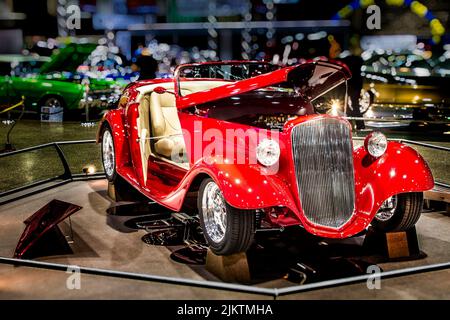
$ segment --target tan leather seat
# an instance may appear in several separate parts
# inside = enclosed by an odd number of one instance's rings
[[[150,96],[150,116],[152,132],[152,137],[155,138],[154,148],[156,153],[165,157],[174,159],[175,160],[180,158],[180,155],[185,155],[186,149],[184,139],[182,135],[182,131],[175,102],[175,98],[173,94],[168,93],[160,94],[153,92]]]

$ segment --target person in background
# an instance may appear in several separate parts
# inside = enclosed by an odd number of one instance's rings
[[[362,51],[359,45],[359,39],[353,38],[351,41],[350,50],[348,51],[341,52],[341,46],[335,41],[330,41],[331,45],[329,54],[331,59],[339,60],[347,65],[353,75],[348,82],[348,94],[351,104],[347,108],[347,116],[354,117],[363,118],[360,109],[360,102],[361,92],[363,85],[363,79],[361,75],[361,68],[363,65],[363,60],[361,56]],[[360,120],[356,120],[356,127],[358,130],[365,129],[364,121]]]
[[[158,64],[156,60],[152,57],[150,51],[145,47],[142,51],[140,56],[136,58],[136,61],[132,63],[131,68],[133,72],[139,72],[139,76],[138,80],[152,79],[156,78],[156,73],[158,70]]]

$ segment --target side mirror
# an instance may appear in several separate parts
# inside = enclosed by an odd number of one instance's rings
[[[170,93],[171,94],[175,95],[175,93],[171,91],[170,91],[165,88],[161,86],[158,86],[154,88],[153,91],[154,92],[158,94]]]

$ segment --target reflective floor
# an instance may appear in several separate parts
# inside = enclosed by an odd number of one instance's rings
[[[73,232],[72,253],[40,257],[35,260],[66,264],[201,280],[221,281],[204,266],[206,250],[196,220],[182,215],[173,217],[167,210],[156,205],[147,205],[128,203],[113,203],[106,194],[107,183],[103,180],[85,182],[75,182],[0,207],[2,218],[0,224],[0,255],[11,258],[24,227],[23,221],[52,199],[59,199],[84,207],[71,217]],[[385,262],[376,255],[368,254],[364,246],[364,236],[339,241],[319,239],[304,233],[300,228],[286,229],[284,233],[264,232],[257,234],[257,242],[248,253],[248,260],[251,277],[251,285],[270,288],[278,288],[317,282],[367,273],[367,266],[375,264],[385,271],[421,265],[450,261],[450,217],[438,212],[424,212],[417,226],[417,231],[421,249],[427,256],[421,259],[399,262]],[[125,298],[184,298],[188,299],[225,298],[256,298],[250,294],[242,294],[203,289],[83,275],[82,290],[75,292],[66,288],[67,273],[62,272],[0,265],[0,298],[94,298],[120,297]],[[351,286],[358,289],[341,296],[351,298],[358,292],[360,298],[376,296],[391,298],[409,296],[414,297],[450,297],[450,283],[442,279],[449,279],[450,272],[441,271],[415,276],[384,280],[382,290],[375,292],[367,289],[365,284]],[[70,235],[69,224],[67,220],[59,225],[64,235]],[[342,292],[343,288],[325,289],[325,295],[332,298],[334,292]],[[430,286],[416,287],[424,279],[436,282]],[[319,293],[310,292],[294,296],[319,297]],[[388,290],[390,282],[396,289]],[[103,286],[104,290],[97,289],[96,285]],[[435,292],[426,292],[432,287]],[[439,279],[433,280],[433,274]]]

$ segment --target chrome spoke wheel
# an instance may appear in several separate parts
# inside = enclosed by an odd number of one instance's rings
[[[102,143],[102,156],[104,169],[107,176],[108,177],[112,177],[114,173],[115,167],[114,148],[113,139],[110,131],[109,130],[105,130],[103,134]]]
[[[202,210],[204,222],[205,230],[209,238],[216,243],[220,242],[224,239],[227,225],[227,209],[225,201],[221,192],[219,188],[215,182],[211,181],[205,186],[205,188],[202,199]]]
[[[393,217],[396,209],[398,200],[396,195],[389,198],[383,203],[375,216],[376,219],[380,221],[387,221]]]
[[[212,178],[206,178],[200,183],[197,201],[201,228],[211,251],[217,255],[228,255],[240,252],[244,252],[248,250],[253,242],[256,223],[256,212],[252,210],[239,209],[228,204],[224,195],[219,187]]]

